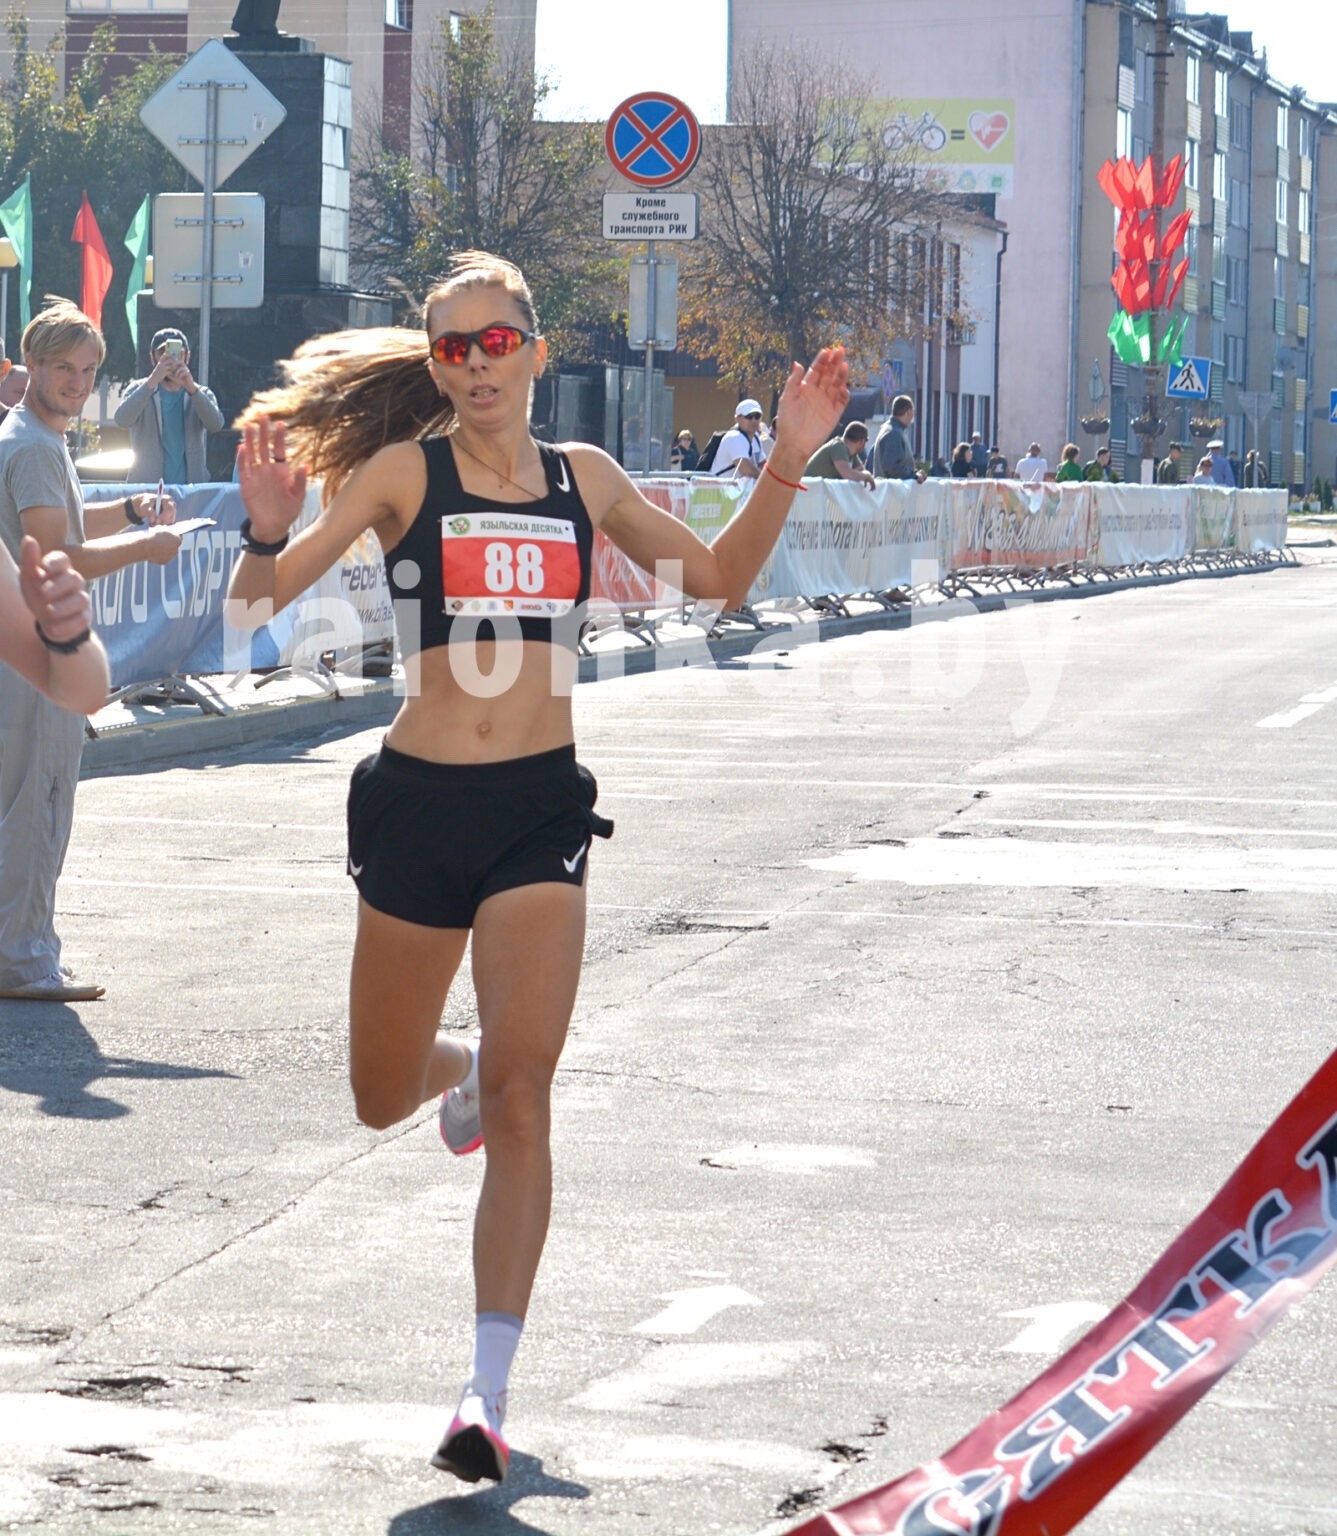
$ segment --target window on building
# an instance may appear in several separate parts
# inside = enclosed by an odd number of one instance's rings
[[[1132,157],[1132,113],[1125,109],[1118,109],[1116,116],[1116,158]]]
[[[1226,339],[1224,325],[1217,321],[1212,323],[1211,332],[1211,358],[1214,364],[1224,369],[1225,363]]]
[[[1119,66],[1130,69],[1134,67],[1135,53],[1133,17],[1127,11],[1119,11]]]
[[[453,10],[448,13],[448,28],[451,39],[456,42],[460,42],[462,27],[462,13]]]
[[[1232,304],[1243,305],[1247,303],[1247,264],[1241,257],[1226,256],[1226,277],[1227,301]]]
[[[1237,178],[1229,179],[1227,198],[1228,220],[1231,226],[1239,228],[1247,228],[1249,201],[1247,183]]]
[[[1222,201],[1227,201],[1227,155],[1222,152],[1213,155],[1213,197]]]
[[[412,30],[412,0],[386,0],[385,19],[387,25],[406,30]]]
[[[1297,228],[1303,233],[1311,231],[1311,194],[1302,189],[1297,192]]]
[[[949,313],[959,314],[962,306],[962,253],[960,245],[949,243],[945,249],[947,288],[947,307]]]
[[[1239,149],[1247,148],[1249,141],[1249,110],[1247,104],[1241,101],[1232,101],[1230,105],[1229,118],[1229,131],[1231,147]]]
[[[1289,111],[1285,103],[1279,103],[1277,110],[1277,136],[1278,148],[1289,148]]]
[[[1301,117],[1299,121],[1298,146],[1300,155],[1307,159],[1312,159],[1314,154],[1316,126],[1312,119]]]
[[[1286,264],[1285,259],[1279,256],[1274,256],[1274,298],[1284,300],[1286,292],[1285,280],[1286,276]]]
[[[1199,275],[1199,229],[1196,224],[1190,223],[1186,231],[1184,246],[1184,253],[1188,261],[1187,275],[1195,277]]]
[[[1198,174],[1198,157],[1199,149],[1197,140],[1190,139],[1185,142],[1184,160],[1185,168],[1185,186],[1190,189],[1197,190],[1199,185]]]
[[[1228,334],[1225,339],[1225,372],[1227,382],[1239,384],[1244,382],[1245,341],[1243,337]]]
[[[1288,220],[1289,200],[1289,187],[1287,182],[1278,179],[1276,186],[1276,217],[1279,224],[1287,224]]]
[[[1198,55],[1189,53],[1186,59],[1186,97],[1189,102],[1196,103],[1200,102],[1201,96],[1201,61]]]
[[[1227,118],[1229,114],[1229,83],[1230,77],[1227,71],[1221,67],[1217,67],[1214,72],[1215,114],[1220,118]]]
[[[1145,50],[1137,49],[1134,56],[1134,98],[1136,103],[1143,103],[1151,100],[1152,95],[1148,57]]]

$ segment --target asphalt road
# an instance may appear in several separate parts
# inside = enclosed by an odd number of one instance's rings
[[[581,745],[618,834],[594,850],[588,966],[556,1095],[555,1223],[511,1388],[512,1477],[499,1490],[470,1491],[427,1466],[456,1399],[470,1347],[469,1227],[481,1164],[444,1153],[430,1111],[384,1135],[357,1126],[344,1080],[344,995],[354,905],[341,858],[346,777],[379,732],[291,739],[83,783],[60,904],[69,959],[109,987],[106,1001],[76,1008],[0,1002],[0,1527],[58,1532],[549,1536],[758,1536],[892,1478],[949,1447],[1132,1287],[1333,1047],[1337,909],[1337,550],[1313,548],[1298,567],[915,624],[722,665],[594,683],[577,694]],[[1337,1536],[1337,1281],[1330,1280],[1258,1347],[1081,1527],[1090,1536]],[[1066,1306],[1032,1347],[1030,1309]],[[448,1027],[469,1027],[468,985],[450,1003]]]

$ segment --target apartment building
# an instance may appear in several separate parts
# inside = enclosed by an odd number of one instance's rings
[[[749,37],[766,36],[856,64],[889,112],[919,129],[926,163],[948,173],[964,148],[986,163],[1005,146],[1009,159],[965,188],[1007,228],[1007,252],[1000,265],[998,433],[1010,459],[1037,437],[1052,457],[1065,440],[1093,446],[1080,417],[1108,414],[1114,454],[1136,473],[1139,445],[1128,429],[1146,392],[1141,372],[1121,365],[1109,346],[1115,213],[1095,180],[1101,164],[1125,154],[1139,160],[1150,152],[1156,12],[1150,0],[900,0],[844,0],[839,28],[804,0],[730,0],[732,62],[743,59]],[[1337,338],[1337,241],[1318,237],[1337,215],[1337,110],[1268,75],[1262,38],[1231,29],[1226,14],[1199,14],[1172,0],[1172,47],[1165,112],[1166,156],[1184,153],[1188,170],[1177,207],[1194,213],[1186,247],[1191,266],[1179,307],[1190,315],[1183,352],[1212,360],[1210,401],[1170,404],[1160,446],[1176,435],[1187,442],[1193,417],[1220,417],[1227,446],[1242,454],[1257,441],[1275,483],[1298,484],[1337,473],[1337,427],[1328,422]],[[982,74],[991,99],[979,103]]]

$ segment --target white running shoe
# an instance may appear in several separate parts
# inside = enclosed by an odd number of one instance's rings
[[[471,1061],[469,1072],[463,1081],[442,1095],[439,1110],[439,1126],[442,1139],[451,1152],[457,1155],[465,1155],[476,1151],[483,1143],[480,1114],[478,1060],[480,1035],[476,1032],[469,1043]]]
[[[475,1377],[466,1386],[460,1404],[443,1441],[431,1460],[432,1466],[452,1473],[463,1481],[474,1483],[485,1478],[499,1483],[506,1477],[511,1452],[501,1432],[506,1409],[506,1391],[492,1395],[487,1381]]]

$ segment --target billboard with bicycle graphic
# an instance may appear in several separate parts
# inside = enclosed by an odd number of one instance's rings
[[[1013,196],[1015,107],[1012,99],[936,98],[868,102],[866,112],[879,123],[883,144],[894,152],[911,150],[929,172],[941,179],[941,190],[956,193],[986,193],[1004,197]]]

